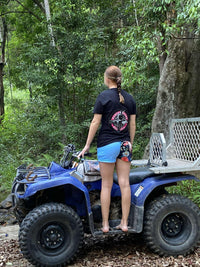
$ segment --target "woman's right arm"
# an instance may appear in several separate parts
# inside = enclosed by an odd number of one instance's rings
[[[90,125],[87,139],[86,144],[82,151],[81,152],[78,156],[79,157],[84,157],[84,153],[89,151],[90,146],[98,129],[101,122],[102,114],[94,114],[94,116],[92,120]]]

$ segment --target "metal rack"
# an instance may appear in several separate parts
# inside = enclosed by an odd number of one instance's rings
[[[188,118],[184,119],[173,119],[170,126],[170,143],[166,148],[166,142],[163,133],[153,133],[150,140],[150,148],[149,159],[147,163],[150,167],[151,170],[155,173],[161,173],[184,172],[195,171],[200,170],[200,118]],[[143,161],[132,161],[132,165],[142,165]]]
[[[32,166],[27,168],[26,166],[21,166],[17,168],[17,174],[16,179],[17,179],[19,183],[25,183],[34,182],[37,178],[41,178],[42,177],[50,179],[50,177],[49,168],[45,167],[32,167]]]

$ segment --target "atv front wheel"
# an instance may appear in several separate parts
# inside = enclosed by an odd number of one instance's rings
[[[72,260],[75,256],[80,248],[82,244],[83,236],[83,228],[82,223],[79,217],[74,210],[67,206],[62,204],[54,203],[49,203],[37,207],[28,214],[23,221],[20,228],[19,235],[19,242],[21,250],[23,254],[28,260],[30,262],[36,266],[48,267],[51,266],[64,266]]]
[[[144,236],[147,244],[152,251],[162,256],[168,256],[170,255],[175,256],[182,255],[186,255],[190,253],[199,245],[200,241],[200,210],[192,201],[185,197],[177,195],[165,195],[158,198],[148,205],[145,213],[144,228]]]

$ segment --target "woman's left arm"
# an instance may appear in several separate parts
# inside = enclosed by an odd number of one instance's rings
[[[133,145],[134,137],[135,137],[136,125],[136,115],[134,114],[135,115],[130,115],[130,119],[129,128],[130,138],[131,146]]]

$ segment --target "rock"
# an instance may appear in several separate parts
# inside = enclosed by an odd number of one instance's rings
[[[3,210],[0,210],[0,221],[0,225],[5,225],[3,224],[9,225],[16,224],[17,222],[17,221],[13,213],[8,211],[7,209],[7,212],[1,212]]]
[[[1,202],[0,204],[0,208],[7,209],[11,208],[12,206],[12,196],[13,195],[9,194],[6,199]]]
[[[17,223],[16,217],[14,215],[12,205],[12,196],[13,195],[9,194],[6,199],[1,202],[0,205],[0,225],[12,225]]]
[[[8,210],[6,209],[0,209],[0,214],[3,213],[4,213],[4,214],[8,212]]]

